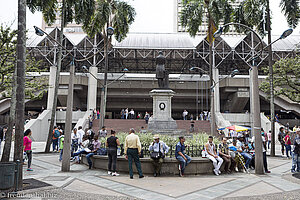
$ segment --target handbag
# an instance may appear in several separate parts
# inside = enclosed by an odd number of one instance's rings
[[[150,156],[152,159],[156,159],[163,158],[165,157],[163,153],[161,153],[160,149],[161,151],[160,146],[160,142],[159,145],[159,152],[153,152],[155,151],[151,152]]]

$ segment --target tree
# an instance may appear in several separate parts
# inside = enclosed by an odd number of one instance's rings
[[[27,4],[32,13],[36,11],[42,11],[44,19],[46,23],[51,24],[56,20],[56,14],[59,10],[60,12],[61,23],[59,39],[58,43],[62,44],[63,38],[63,30],[66,25],[74,20],[78,23],[82,23],[86,24],[90,20],[91,16],[95,9],[95,0],[27,0]],[[45,149],[45,153],[50,151],[50,147],[52,140],[52,133],[55,121],[55,117],[57,104],[57,99],[59,83],[59,79],[61,68],[62,51],[62,47],[60,45],[59,48],[57,59],[56,78],[55,76],[54,99],[53,104],[51,110],[51,116],[49,129],[47,141]]]
[[[17,30],[13,30],[9,27],[0,26],[0,91],[1,95],[0,99],[11,98],[10,116],[9,122],[8,129],[6,133],[6,138],[3,152],[1,162],[7,162],[9,161],[11,145],[11,135],[13,126],[15,122],[15,118],[16,88],[16,67],[17,61],[16,57],[17,53],[17,40],[16,38],[17,34]],[[25,98],[30,99],[36,99],[42,97],[44,93],[47,86],[44,78],[39,78],[31,77],[30,79],[28,72],[40,72],[40,62],[38,62],[31,56],[27,55],[26,62],[26,73],[27,77],[25,81]]]
[[[208,33],[206,38],[209,43],[209,51],[210,85],[213,86],[213,78],[212,53],[213,55],[212,49],[212,45],[214,40],[213,35],[216,30],[220,22],[226,23],[230,22],[232,18],[231,18],[233,10],[231,5],[228,0],[182,0],[183,8],[180,14],[180,20],[182,26],[187,28],[187,30],[193,38],[197,34],[202,23],[206,21],[208,25]],[[216,130],[215,129],[215,115],[214,100],[212,90],[211,92],[211,134],[215,135]],[[224,31],[229,30],[226,26]]]
[[[298,56],[294,58],[290,58],[282,59],[278,61],[273,65],[274,87],[275,88],[274,92],[275,96],[282,95],[286,97],[295,102],[300,103],[300,81],[299,83],[300,77],[300,57],[298,54]],[[271,92],[270,91],[270,85],[269,81],[270,75],[268,75],[268,78],[261,84],[260,89],[267,93]],[[265,72],[268,73],[268,69],[264,68]]]
[[[104,126],[104,121],[106,110],[107,80],[108,62],[108,58],[107,54],[108,50],[108,46],[110,43],[107,36],[107,28],[111,26],[114,30],[114,34],[117,41],[122,41],[126,36],[129,31],[129,26],[133,23],[136,13],[134,8],[124,1],[110,0],[97,0],[95,10],[90,20],[83,24],[83,29],[87,32],[89,36],[94,37],[97,33],[101,33],[104,39],[104,47],[105,63],[105,68],[104,72],[105,74],[103,84],[104,86],[101,91],[101,96],[100,127]]]

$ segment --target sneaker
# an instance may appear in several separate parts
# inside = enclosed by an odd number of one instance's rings
[[[293,169],[292,168],[291,173],[295,173],[297,172]]]
[[[112,175],[112,172],[110,171],[106,172],[109,174],[107,175]]]
[[[271,173],[271,171],[267,170],[269,171],[265,171],[265,173]]]
[[[121,175],[116,172],[115,172],[111,174],[113,175],[111,176],[118,176]]]
[[[218,170],[213,170],[216,176],[219,176]]]
[[[181,170],[181,166],[180,163],[178,168],[179,170],[179,176],[182,177],[183,175]]]
[[[28,168],[27,171],[34,171],[30,168]]]
[[[221,173],[221,171],[219,169],[218,172],[219,176]]]
[[[142,175],[140,176],[138,177],[140,178],[144,178],[144,176]]]

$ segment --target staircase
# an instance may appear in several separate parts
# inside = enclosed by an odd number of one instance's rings
[[[137,120],[113,119],[105,119],[105,125],[108,131],[112,129],[116,131],[117,132],[129,132],[130,128],[134,128],[137,132],[140,130],[142,126],[146,129],[147,129],[147,125],[144,120]],[[210,131],[210,122],[208,121],[194,121],[195,132],[204,132],[209,133]],[[176,120],[177,125],[179,130],[180,129],[185,130],[189,132],[191,121],[189,120]],[[97,132],[99,131],[100,121],[101,120],[97,119],[93,121],[93,129],[96,133]]]

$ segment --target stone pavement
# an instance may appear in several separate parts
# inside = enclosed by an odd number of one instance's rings
[[[218,176],[210,175],[188,176],[182,178],[178,177],[170,177],[164,176],[155,178],[150,175],[146,175],[145,179],[138,179],[137,174],[133,179],[129,179],[129,174],[122,174],[118,177],[109,176],[106,171],[93,169],[89,170],[87,166],[78,164],[71,163],[71,172],[61,172],[60,169],[61,164],[58,160],[58,153],[51,153],[47,154],[41,153],[34,153],[32,167],[34,171],[30,172],[25,171],[26,167],[24,165],[24,178],[33,178],[50,184],[53,186],[30,190],[25,190],[24,193],[29,194],[38,194],[50,197],[42,199],[113,199],[153,199],[157,200],[190,199],[267,199],[299,199],[300,195],[300,180],[292,177],[290,172],[291,160],[279,157],[272,158],[268,157],[269,168],[272,172],[271,174],[258,176],[254,174],[239,173]],[[44,144],[40,143],[34,143],[33,148],[35,152],[42,151]],[[38,200],[43,198],[34,198]]]

